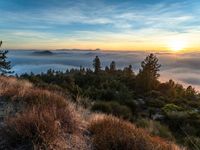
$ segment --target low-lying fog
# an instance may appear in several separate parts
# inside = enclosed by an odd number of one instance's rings
[[[57,70],[65,71],[67,69],[74,68],[78,68],[81,66],[85,67],[92,68],[92,61],[97,54],[100,58],[102,63],[102,68],[110,64],[110,62],[114,60],[116,63],[118,68],[122,68],[130,64],[132,65],[135,72],[137,72],[140,67],[141,61],[150,53],[144,52],[129,52],[95,51],[81,51],[75,50],[65,51],[58,50],[60,51],[52,51],[40,52],[20,50],[11,50],[8,55],[9,59],[12,63],[12,69],[15,73],[20,74],[27,72],[28,73],[32,72],[37,73],[46,72],[50,68]],[[166,53],[155,53],[159,59],[159,61],[162,65],[160,74],[161,74],[160,80],[164,81],[172,79],[182,84],[187,85],[193,85],[196,89],[200,90],[200,53],[186,53],[182,54]]]

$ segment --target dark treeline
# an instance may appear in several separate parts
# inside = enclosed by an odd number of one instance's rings
[[[177,142],[188,145],[192,148],[196,146],[195,142],[200,144],[200,131],[199,127],[200,123],[200,96],[195,89],[190,86],[184,88],[181,84],[175,83],[172,79],[162,84],[159,80],[159,71],[161,66],[158,61],[157,57],[152,53],[141,62],[141,67],[138,74],[134,72],[131,65],[118,70],[115,61],[112,61],[108,67],[102,68],[100,59],[97,55],[93,61],[93,70],[91,69],[80,67],[80,69],[74,69],[66,70],[66,72],[55,71],[50,69],[46,73],[36,74],[22,74],[19,78],[27,79],[34,83],[36,86],[50,89],[50,90],[62,92],[70,96],[73,101],[82,106],[96,112],[101,112],[114,115],[135,122],[137,122],[138,126],[149,127],[152,122],[156,127],[156,131],[152,134],[157,134],[162,137],[172,140],[176,139]]]

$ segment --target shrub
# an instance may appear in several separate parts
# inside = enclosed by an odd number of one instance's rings
[[[128,107],[124,105],[120,105],[119,103],[111,101],[112,102],[97,102],[92,106],[92,110],[98,112],[102,112],[107,114],[111,114],[115,116],[124,118],[125,119],[131,119],[132,117],[132,111]]]
[[[32,148],[34,146],[38,148],[46,148],[48,147],[55,142],[56,138],[59,137],[60,128],[58,122],[56,124],[56,118],[53,117],[56,115],[51,113],[54,111],[48,110],[44,110],[39,111],[35,109],[33,109],[33,110],[25,112],[15,118],[9,118],[7,121],[7,125],[6,132],[9,144],[11,147],[15,148],[20,145],[26,143],[30,144],[33,143],[33,144]]]
[[[184,140],[185,145],[191,150],[199,150],[200,148],[200,138],[197,137],[187,136]]]
[[[154,98],[156,99],[149,99],[147,102],[146,100],[146,104],[149,106],[147,107],[161,108],[165,105],[165,102],[162,100],[158,99]]]
[[[29,89],[33,87],[32,84],[24,80],[18,80],[15,78],[0,76],[0,95],[6,98],[13,99],[17,99],[19,97],[23,97]]]
[[[141,119],[139,120],[138,120],[136,124],[137,124],[138,127],[142,127],[143,128],[153,135],[157,136],[170,140],[174,140],[174,138],[171,132],[168,128],[169,127],[163,126],[165,125],[160,124],[160,122],[155,121],[147,119]]]
[[[48,149],[54,146],[59,146],[59,141],[63,143],[63,137],[65,133],[76,133],[78,130],[78,122],[76,114],[74,114],[73,110],[70,109],[72,108],[59,109],[55,107],[33,107],[33,108],[25,111],[21,113],[14,117],[11,117],[6,120],[6,126],[4,129],[4,134],[7,139],[7,145],[13,148],[17,148],[16,147],[24,144],[25,143],[29,145],[33,145],[30,147],[34,147],[38,149],[42,148],[43,149]]]
[[[178,150],[179,148],[173,145],[174,144],[167,143],[161,139],[157,137],[151,137],[148,133],[141,129],[135,127],[134,125],[111,116],[104,116],[106,117],[101,117],[99,120],[98,118],[91,121],[89,128],[92,134],[92,138],[93,144],[95,149],[100,150],[120,150],[136,150],[134,149],[141,150],[173,150],[177,149]]]
[[[50,93],[50,91],[42,89],[34,88],[31,83],[28,82],[24,80],[17,80],[16,78],[0,77],[0,96],[4,97],[7,100],[24,103],[29,106],[48,106],[55,106],[61,108],[61,107],[65,107],[67,103],[64,97],[54,93],[52,90]]]
[[[192,111],[179,111],[177,112],[169,112],[164,115],[166,115],[165,120],[164,120],[167,125],[168,123],[169,128],[174,132],[177,134],[181,135],[181,134],[185,136],[185,134],[192,136],[199,136],[200,134],[199,126],[200,122],[200,116],[198,112]]]
[[[0,96],[3,97],[6,104],[9,103],[16,107],[16,105],[22,103],[21,107],[17,110],[13,111],[12,116],[4,116],[5,120],[6,121],[2,124],[6,125],[0,129],[0,138],[1,144],[0,149],[15,149],[19,147],[26,147],[26,149],[60,149],[64,147],[69,145],[73,145],[72,142],[74,135],[78,135],[81,133],[79,128],[83,126],[82,121],[77,111],[74,106],[70,103],[61,95],[59,95],[51,91],[44,90],[33,87],[29,82],[22,80],[18,80],[14,78],[0,77]],[[75,141],[74,139],[73,143],[80,143],[80,141]],[[66,139],[70,134],[71,140]],[[84,139],[80,134],[80,140]],[[2,138],[5,144],[2,144]],[[2,148],[3,145],[6,148]]]
[[[112,109],[108,103],[106,102],[97,102],[92,106],[91,110],[97,112],[102,112],[107,114],[111,113]]]
[[[24,102],[29,106],[54,106],[59,108],[63,108],[66,107],[67,104],[65,98],[59,95],[55,94],[52,92],[46,90],[40,89],[29,89],[26,94],[22,97],[21,96],[19,100]]]
[[[175,112],[183,110],[184,109],[174,104],[167,104],[161,109],[166,113],[171,112]]]

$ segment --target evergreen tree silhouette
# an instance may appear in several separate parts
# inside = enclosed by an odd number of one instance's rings
[[[112,72],[116,71],[116,65],[115,61],[112,61],[110,65],[110,71]]]
[[[98,56],[97,55],[93,61],[94,72],[96,73],[96,74],[100,72],[101,68],[101,64],[100,60]]]
[[[7,55],[8,51],[6,50],[7,51],[0,50],[0,72],[2,75],[5,74],[9,73],[13,73],[14,72],[10,71],[11,67],[11,62],[9,61],[7,61]],[[0,43],[0,47],[1,47],[3,42],[1,40]]]
[[[161,65],[157,62],[159,61],[157,57],[153,54],[151,54],[147,56],[144,61],[142,61],[141,65],[141,69],[139,70],[139,74],[137,76],[136,84],[137,88],[141,91],[147,92],[155,89],[158,84],[158,78],[160,75],[159,73]]]

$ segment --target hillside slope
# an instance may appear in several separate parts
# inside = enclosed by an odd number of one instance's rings
[[[30,82],[10,77],[0,77],[0,149],[17,149],[21,150],[32,149],[61,149],[80,150],[125,150],[181,150],[181,148],[174,144],[158,137],[153,137],[147,132],[126,121],[121,120],[115,117],[101,114],[94,114],[74,104],[68,99],[60,93],[53,91],[49,91],[45,89],[40,89],[33,86]]]

